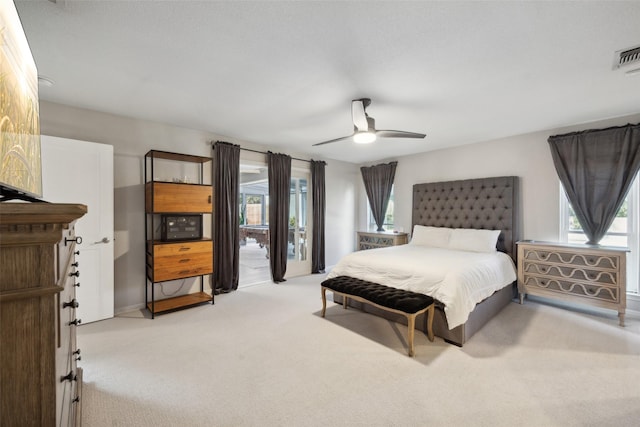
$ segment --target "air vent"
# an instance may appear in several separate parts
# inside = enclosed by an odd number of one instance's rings
[[[636,46],[631,48],[622,50],[615,52],[614,59],[614,64],[613,68],[616,69],[629,66],[635,64],[640,64],[640,46]]]

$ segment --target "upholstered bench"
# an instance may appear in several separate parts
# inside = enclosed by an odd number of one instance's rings
[[[408,327],[408,353],[410,357],[414,356],[415,317],[426,312],[427,334],[429,340],[434,342],[434,336],[432,328],[435,307],[433,298],[423,294],[391,287],[362,280],[346,276],[338,276],[321,282],[322,300],[322,317],[325,317],[326,307],[326,289],[330,290],[335,294],[343,296],[343,308],[347,308],[349,298],[362,302],[371,304],[381,309],[406,316]]]

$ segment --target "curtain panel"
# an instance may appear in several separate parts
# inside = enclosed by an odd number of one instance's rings
[[[361,167],[362,176],[368,199],[377,227],[377,231],[384,231],[383,225],[385,216],[394,180],[397,162],[389,162],[391,163],[378,165],[367,167]]]
[[[218,141],[213,146],[213,166],[214,222],[213,238],[214,256],[214,270],[213,274],[214,292],[219,293],[225,293],[238,289],[239,275],[239,178],[240,146]]]
[[[554,164],[560,180],[573,209],[588,239],[588,244],[598,244],[613,222],[640,167],[640,124],[629,125],[598,130],[589,130],[561,135],[551,136],[548,140]]]
[[[325,269],[325,213],[326,209],[325,205],[326,201],[325,192],[325,162],[311,160],[312,210],[313,225],[311,254],[312,260],[312,273],[322,273]]]
[[[285,281],[284,276],[286,272],[288,244],[289,218],[290,197],[291,189],[291,157],[287,155],[267,152],[268,170],[269,205],[270,263],[272,280],[276,283]]]

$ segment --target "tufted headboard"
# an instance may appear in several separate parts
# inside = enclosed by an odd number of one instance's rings
[[[413,188],[412,230],[415,224],[430,226],[456,228],[491,229],[498,229],[502,230],[498,239],[497,249],[508,254],[515,262],[517,253],[516,243],[519,238],[519,217],[518,176],[507,176],[443,182],[415,184]]]

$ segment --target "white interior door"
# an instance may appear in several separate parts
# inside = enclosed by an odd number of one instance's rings
[[[82,238],[82,244],[78,245],[79,254],[76,259],[79,264],[80,277],[76,281],[81,284],[77,289],[78,317],[85,323],[114,317],[114,220],[113,197],[114,193],[113,180],[113,147],[108,145],[42,135],[41,140],[43,188],[43,200],[54,203],[77,203],[87,205],[88,213],[76,223],[76,234]]]

